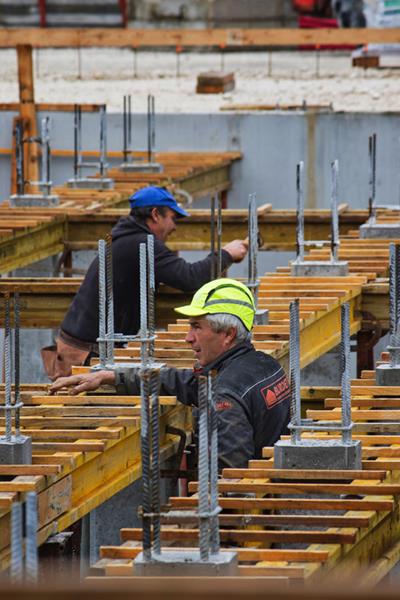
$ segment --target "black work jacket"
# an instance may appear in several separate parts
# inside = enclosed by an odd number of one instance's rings
[[[289,419],[290,398],[288,381],[282,368],[276,360],[265,353],[255,350],[251,343],[244,343],[236,346],[220,356],[217,360],[200,370],[170,368],[160,370],[160,395],[176,395],[179,401],[188,405],[197,405],[197,375],[216,369],[215,388],[215,400],[218,417],[218,444],[219,468],[230,467],[242,468],[247,466],[249,459],[262,458],[262,448],[274,444],[286,430]],[[140,394],[140,382],[137,373],[131,369],[118,369],[116,376],[118,394]]]
[[[120,219],[112,230],[113,281],[114,299],[114,332],[133,335],[137,333],[140,325],[139,260],[139,244],[147,241],[147,235],[151,233],[147,226],[137,221],[131,215]],[[74,338],[87,342],[95,342],[99,334],[98,265],[99,265],[97,256],[89,267],[83,282],[74,299],[61,325],[61,329]],[[156,285],[162,283],[188,293],[193,292],[211,279],[211,269],[212,255],[192,264],[177,256],[161,241],[154,239],[155,261],[155,273]],[[222,270],[228,268],[232,262],[231,256],[223,249],[222,254]]]

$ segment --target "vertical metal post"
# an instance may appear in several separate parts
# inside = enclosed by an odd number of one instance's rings
[[[390,362],[392,367],[400,365],[400,244],[390,244],[389,287],[390,321],[390,345],[393,349],[390,353]]]
[[[290,353],[289,357],[290,385],[290,402],[291,424],[297,427],[301,427],[301,402],[300,379],[300,328],[299,305],[299,298],[290,303]],[[298,443],[301,439],[301,431],[298,429],[291,429],[291,440],[292,444]]]
[[[23,539],[22,506],[20,502],[13,502],[11,508],[11,569],[10,567],[11,582],[15,584],[22,582],[23,574]]]
[[[16,437],[20,437],[20,409],[18,406],[20,402],[20,308],[19,293],[14,291],[14,374],[14,404],[17,405],[14,416],[15,432]]]
[[[254,295],[255,302],[257,303],[257,294],[258,290],[257,277],[257,266],[258,244],[258,222],[257,213],[256,194],[249,194],[248,205],[248,238],[249,242],[248,265],[248,284]]]
[[[341,392],[342,396],[341,401],[342,427],[342,439],[343,443],[351,443],[351,400],[350,377],[350,330],[349,303],[346,303],[341,306],[341,365],[342,369],[341,378]]]
[[[127,138],[128,134],[127,111],[127,100],[128,96],[124,94],[123,99],[123,160],[125,163],[128,162],[128,145]]]
[[[100,110],[100,155],[99,160],[100,164],[99,169],[101,179],[104,177],[107,165],[107,138],[106,109],[106,105],[101,105]]]
[[[217,271],[216,275],[218,279],[221,277],[222,269],[222,205],[221,196],[218,192],[217,197]]]
[[[154,248],[154,235],[147,235],[147,259],[148,281],[148,288],[147,292],[148,296],[148,328],[150,337],[154,336],[155,330],[155,271]],[[154,340],[149,340],[149,354],[151,358],[153,358],[154,352]]]
[[[99,277],[99,339],[100,337],[99,346],[99,358],[101,367],[105,367],[107,356],[107,347],[105,339],[106,337],[106,292],[107,288],[106,277],[106,244],[105,240],[99,240],[98,243]]]
[[[44,117],[41,122],[41,148],[42,152],[41,173],[42,190],[45,195],[49,195],[51,190],[50,171],[50,145],[49,124],[50,120],[49,117]]]
[[[210,520],[210,542],[211,554],[215,554],[220,551],[219,520],[217,512],[218,508],[218,422],[217,413],[215,405],[214,384],[214,373],[210,372],[208,375],[208,402],[210,414],[210,511],[213,515]]]
[[[106,271],[105,275],[106,279],[106,307],[107,329],[107,338],[109,338],[106,344],[106,349],[107,363],[113,364],[114,360],[114,313],[113,290],[113,275],[112,252],[112,238],[110,233],[106,237],[106,245],[105,249],[106,253]]]
[[[24,161],[23,138],[23,125],[21,121],[17,121],[15,127],[14,134],[15,132],[16,161],[16,179],[17,195],[24,195],[25,191]]]
[[[209,556],[210,544],[209,515],[209,452],[208,429],[208,401],[207,378],[201,375],[198,380],[198,398],[199,420],[199,457],[198,468],[199,490],[198,504],[199,516],[199,537],[200,559],[204,561],[208,560]]]
[[[123,159],[125,163],[129,162],[132,149],[131,147],[132,141],[132,132],[131,109],[131,95],[124,95],[123,100]]]
[[[297,260],[301,263],[304,259],[304,162],[300,161],[297,165],[296,172],[296,182],[297,204],[297,214],[296,237],[296,248]]]
[[[37,511],[37,496],[36,492],[28,492],[26,498],[26,582],[33,583],[37,582],[38,574],[38,564],[37,541],[38,518]]]
[[[147,130],[148,138],[148,162],[151,163],[153,162],[153,156],[155,144],[155,101],[154,96],[149,94],[147,98],[147,122],[148,132]]]
[[[81,109],[80,105],[76,104],[74,106],[74,178],[76,179],[80,178],[81,174],[81,170],[80,166],[82,161],[81,150]]]
[[[338,262],[338,253],[340,241],[339,240],[339,225],[338,202],[338,179],[339,165],[338,160],[334,160],[331,164],[331,261]]]
[[[376,132],[369,137],[369,215],[372,220],[376,220],[376,210],[375,206],[376,192]]]
[[[11,442],[12,436],[12,404],[11,400],[12,392],[11,356],[11,334],[10,311],[10,296],[7,291],[4,295],[4,330],[5,328],[4,337],[4,367],[5,375],[4,379],[5,383],[5,436],[7,442]]]
[[[147,343],[148,323],[148,301],[147,297],[148,287],[147,260],[147,248],[145,243],[141,243],[139,247],[140,275],[140,326],[141,348],[141,360],[147,368],[148,360],[148,347]]]
[[[210,234],[211,238],[210,242],[212,258],[211,263],[211,271],[210,275],[212,280],[216,278],[216,266],[217,260],[215,252],[216,252],[216,241],[215,236],[216,238],[215,209],[215,196],[213,195],[211,196],[210,217]]]
[[[151,440],[152,444],[151,469],[152,504],[153,520],[153,548],[155,553],[159,554],[161,551],[161,531],[160,508],[160,467],[159,444],[159,407],[158,384],[158,371],[152,370],[150,376],[151,410]]]

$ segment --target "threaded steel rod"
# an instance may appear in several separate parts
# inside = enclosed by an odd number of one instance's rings
[[[14,402],[17,406],[15,413],[15,433],[18,438],[20,435],[20,409],[18,406],[20,402],[20,300],[19,293],[15,291],[14,296]]]
[[[10,442],[12,438],[12,417],[11,408],[12,404],[11,400],[12,392],[11,356],[11,335],[10,312],[10,296],[8,292],[4,296],[4,311],[5,309],[4,317],[5,329],[4,348],[5,392],[5,436],[7,441]]]
[[[216,274],[217,278],[221,278],[222,268],[222,204],[221,195],[217,193],[217,272]]]
[[[159,407],[158,384],[158,372],[153,370],[150,377],[151,407],[151,431],[152,453],[151,459],[152,493],[152,511],[155,516],[153,518],[153,544],[154,552],[158,554],[161,552],[161,532],[160,509],[160,467],[159,444]]]
[[[142,517],[143,535],[143,551],[145,559],[150,559],[152,553],[151,530],[151,517],[150,517],[152,501],[150,473],[150,417],[149,402],[150,398],[149,381],[149,370],[143,366],[140,370],[141,394],[141,445],[142,467],[142,493],[143,513]]]
[[[199,464],[198,468],[199,490],[199,498],[198,503],[200,521],[199,526],[199,537],[200,559],[204,561],[208,560],[210,547],[210,525],[208,516],[209,510],[209,464],[208,431],[208,402],[207,377],[200,376],[198,382],[198,398],[199,420]]]
[[[18,583],[22,581],[23,575],[23,527],[22,520],[23,516],[22,509],[22,504],[19,502],[13,502],[11,508],[11,565],[10,567],[11,583]]]
[[[145,243],[141,243],[139,249],[140,277],[140,326],[141,348],[141,361],[146,367],[148,363],[148,315],[147,311],[148,303],[147,293],[148,289],[147,276],[147,251]]]
[[[210,219],[211,220],[210,227],[211,240],[210,240],[212,260],[211,261],[211,271],[210,276],[213,281],[216,277],[217,264],[216,249],[216,229],[215,216],[216,200],[214,195],[211,196]]]
[[[106,271],[105,275],[106,281],[106,302],[107,338],[109,338],[106,344],[107,363],[113,364],[114,360],[114,311],[113,288],[113,273],[112,250],[112,238],[110,233],[106,237],[106,245],[105,249],[106,253]]]
[[[370,218],[375,219],[376,217],[376,210],[375,206],[376,194],[376,135],[374,132],[369,138],[369,212]]]
[[[300,161],[297,165],[296,172],[296,197],[297,211],[296,234],[296,252],[298,261],[304,261],[304,162]]]
[[[341,354],[341,402],[342,424],[342,439],[343,443],[349,443],[351,440],[351,427],[352,423],[351,418],[351,399],[350,376],[350,310],[349,303],[346,303],[341,306],[341,346],[340,350]]]
[[[155,271],[154,248],[154,235],[147,235],[147,257],[148,279],[148,323],[149,335],[150,337],[154,336],[155,330]],[[152,360],[154,353],[154,340],[149,340],[149,355]]]
[[[105,367],[107,358],[107,346],[105,341],[106,333],[106,291],[107,287],[106,280],[106,244],[105,240],[99,240],[98,243],[99,278],[99,339],[100,337],[99,346],[99,358],[101,367]]]
[[[290,303],[290,354],[289,358],[290,368],[290,397],[291,423],[297,427],[301,427],[301,404],[300,381],[300,345],[299,332],[300,328],[299,309],[299,300],[297,299]],[[291,429],[291,440],[294,445],[301,440],[301,429]]]
[[[99,168],[100,174],[100,178],[104,177],[106,169],[106,163],[107,141],[106,116],[106,105],[101,105],[100,110],[100,154],[99,161],[100,163]]]
[[[217,413],[215,405],[215,382],[214,375],[212,372],[208,374],[208,402],[210,413],[210,501],[210,510],[213,515],[211,518],[210,535],[210,546],[212,555],[218,553],[220,549],[219,522],[218,514],[214,514],[218,508],[218,426]]]
[[[26,498],[26,581],[29,583],[36,583],[38,576],[38,563],[37,540],[38,519],[37,508],[37,496],[36,492],[28,492]]]
[[[257,266],[258,244],[258,222],[257,213],[256,194],[249,194],[248,205],[248,238],[249,242],[248,265],[248,285],[251,289],[254,295],[255,301],[257,304],[257,294],[258,290],[257,279]]]
[[[338,160],[334,160],[331,164],[331,261],[338,262],[338,253],[340,241],[339,240],[339,226],[338,203],[338,181],[339,165]]]

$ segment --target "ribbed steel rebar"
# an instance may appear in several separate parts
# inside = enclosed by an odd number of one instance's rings
[[[10,574],[12,583],[20,583],[23,578],[23,528],[22,517],[23,519],[22,504],[19,502],[13,502],[11,508],[11,557]]]
[[[81,171],[80,167],[81,159],[81,109],[80,105],[76,104],[74,106],[74,178],[77,179],[81,176]]]
[[[248,285],[253,292],[256,303],[257,301],[257,267],[258,245],[258,222],[257,211],[256,194],[254,193],[249,195],[248,204],[248,238],[249,242],[248,263]]]
[[[210,217],[210,248],[212,257],[211,266],[211,271],[210,275],[212,281],[216,278],[217,263],[216,248],[216,225],[215,220],[216,222],[215,216],[216,200],[214,195],[211,196]]]
[[[15,410],[14,422],[15,424],[15,433],[18,438],[20,435],[20,409],[18,406],[21,400],[20,391],[20,300],[19,293],[15,291],[14,296],[14,404],[18,405]]]
[[[37,496],[36,492],[28,492],[26,498],[26,581],[29,583],[36,583],[38,576],[38,563],[37,540],[38,519],[37,504]]]
[[[12,384],[11,361],[11,334],[10,311],[10,296],[8,292],[4,294],[4,324],[5,329],[4,334],[4,369],[5,375],[4,379],[5,383],[5,436],[7,441],[10,442],[12,435],[12,414],[11,410],[12,402],[11,403],[12,395]]]
[[[291,423],[297,427],[301,427],[301,405],[300,382],[300,339],[299,332],[300,328],[299,309],[299,300],[297,299],[290,303],[290,342],[289,347],[290,353],[289,357],[290,383],[290,399]],[[294,445],[301,440],[301,431],[298,429],[291,429],[291,440]]]
[[[105,240],[99,240],[98,243],[99,278],[99,339],[100,337],[99,346],[99,356],[100,364],[103,368],[106,364],[107,356],[107,346],[105,341],[106,333],[106,291],[107,287],[106,282],[106,244]]]
[[[222,202],[221,195],[217,193],[217,272],[216,274],[217,278],[220,278],[222,273]]]
[[[141,446],[142,468],[142,493],[143,513],[142,517],[143,535],[143,551],[145,559],[150,559],[152,552],[151,529],[151,517],[150,517],[152,502],[152,495],[150,473],[151,469],[150,460],[150,412],[149,408],[150,396],[150,392],[149,369],[143,366],[140,370],[141,392]]]
[[[147,130],[148,138],[148,162],[151,163],[153,162],[153,156],[155,144],[155,100],[153,95],[148,95],[147,100],[147,124],[148,132]]]
[[[210,546],[212,555],[218,553],[220,549],[219,522],[218,514],[214,514],[218,511],[218,422],[217,413],[215,405],[215,380],[214,373],[210,372],[208,375],[208,402],[210,414],[210,510],[213,515],[210,520]]]
[[[148,277],[148,328],[150,337],[154,336],[155,330],[155,271],[154,248],[154,235],[147,235],[147,255]],[[149,340],[149,356],[151,360],[154,355],[154,340]]]
[[[390,345],[394,346],[394,335],[396,330],[397,320],[397,312],[396,308],[397,302],[396,294],[397,290],[396,281],[396,245],[392,242],[389,247],[390,252],[389,257],[389,310],[390,320],[389,324],[390,330]]]
[[[42,152],[41,169],[41,180],[44,194],[47,195],[50,193],[50,156],[49,133],[49,117],[44,117],[41,122],[41,148]]]
[[[152,445],[151,468],[151,474],[152,480],[151,484],[152,490],[152,511],[155,516],[153,518],[153,548],[155,553],[159,554],[161,551],[161,535],[160,506],[160,466],[159,443],[159,419],[158,372],[153,370],[150,377],[151,407],[151,439]]]
[[[374,220],[376,216],[375,199],[376,201],[376,135],[374,132],[369,138],[369,214]]]
[[[296,247],[297,261],[304,261],[304,162],[300,161],[297,165],[296,172],[296,205],[297,211],[296,234]]]
[[[106,349],[107,363],[112,364],[114,363],[114,312],[113,289],[113,272],[112,249],[112,237],[110,233],[106,237],[106,308],[107,330],[107,337],[109,338],[106,344]]]
[[[148,363],[148,302],[147,294],[148,288],[147,265],[147,248],[145,243],[141,243],[139,247],[140,278],[140,326],[141,348],[141,361],[146,367]]]
[[[23,126],[21,122],[17,120],[14,131],[15,135],[16,157],[16,179],[17,195],[23,195],[25,191],[24,159],[23,142]]]
[[[210,543],[209,503],[209,451],[208,428],[208,401],[207,378],[201,375],[198,380],[198,399],[199,421],[199,457],[198,466],[199,496],[198,505],[200,521],[199,526],[199,542],[200,556],[201,560],[205,561],[209,559]]]
[[[338,160],[334,160],[331,164],[331,234],[331,260],[337,262],[338,260],[338,253],[340,241],[339,240],[339,225],[338,202],[338,183],[339,165]]]
[[[342,427],[342,439],[343,443],[349,443],[351,440],[351,416],[351,399],[350,376],[350,310],[349,303],[346,303],[341,306],[341,345],[340,349],[341,355],[341,397]]]
[[[99,165],[99,169],[100,177],[103,178],[105,174],[106,170],[106,166],[107,160],[106,156],[107,150],[107,134],[106,111],[106,105],[101,105],[100,110],[100,148]]]

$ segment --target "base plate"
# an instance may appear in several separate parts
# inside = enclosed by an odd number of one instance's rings
[[[32,464],[32,441],[30,437],[24,436],[19,436],[11,435],[11,441],[7,441],[5,436],[0,436],[0,464],[16,465],[19,464]]]
[[[361,456],[361,445],[360,441],[352,441],[345,445],[341,440],[311,440],[303,440],[296,444],[292,444],[290,440],[281,440],[276,443],[274,447],[274,467],[278,469],[336,469],[340,470],[344,469],[357,470],[362,469]]]
[[[153,554],[150,560],[144,559],[143,553],[139,553],[134,562],[134,574],[140,576],[234,576],[238,575],[238,569],[237,554],[234,552],[226,551],[211,555],[207,561],[201,561],[199,550],[193,549],[176,550],[163,549],[160,555]]]
[[[366,223],[361,225],[359,229],[360,233],[360,238],[365,239],[400,239],[400,223]]]
[[[130,172],[137,173],[135,172],[144,173],[161,173],[164,169],[163,165],[158,163],[138,162],[137,163],[133,162],[134,163],[125,163],[121,164],[120,169],[125,172]]]
[[[68,180],[67,185],[69,188],[78,189],[98,189],[96,190],[113,189],[114,187],[114,180],[110,178],[83,178],[79,179],[72,179]]]
[[[290,263],[291,267],[291,275],[295,277],[319,277],[342,276],[348,275],[348,265],[347,261],[339,261],[335,262],[327,261],[293,261]]]
[[[10,197],[10,206],[13,207],[46,207],[57,206],[59,203],[59,196],[55,195],[31,194],[25,194],[21,195],[15,194]]]

